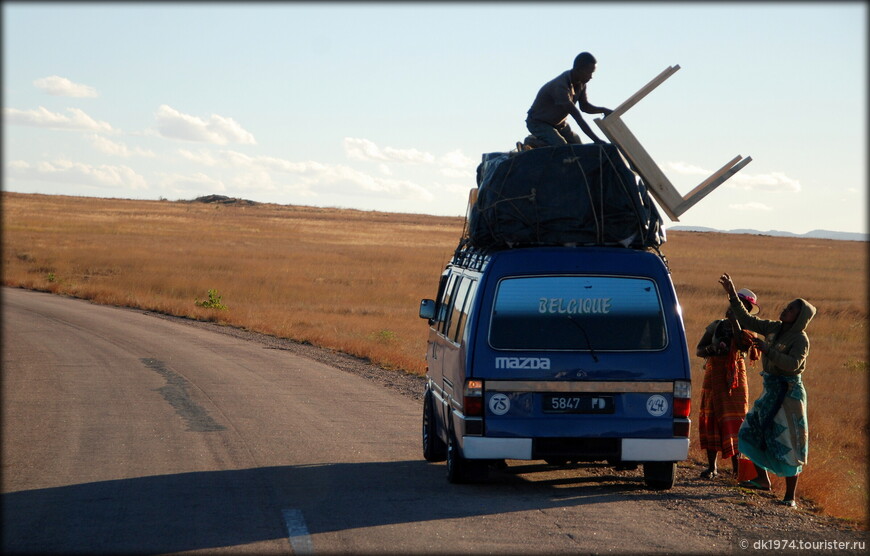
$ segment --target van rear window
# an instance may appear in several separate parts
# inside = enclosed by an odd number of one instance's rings
[[[490,326],[489,341],[492,348],[507,350],[633,351],[664,349],[667,341],[665,323],[658,290],[654,281],[644,278],[588,276],[538,276],[501,279],[497,289]]]

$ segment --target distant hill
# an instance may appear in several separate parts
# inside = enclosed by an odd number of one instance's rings
[[[680,231],[729,233],[736,234],[765,235],[770,236],[804,238],[825,239],[857,241],[870,241],[870,234],[864,233],[859,233],[841,232],[825,230],[813,230],[804,234],[797,234],[790,232],[774,230],[763,231],[748,229],[719,230],[714,228],[695,226],[675,226],[673,227],[668,227],[667,230]]]

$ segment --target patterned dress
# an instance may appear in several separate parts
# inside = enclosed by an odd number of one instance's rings
[[[806,407],[806,393],[800,375],[792,376],[780,376],[762,372],[764,391],[755,402],[751,411],[746,417],[746,422],[739,432],[739,445],[745,455],[757,465],[766,469],[781,477],[798,476],[807,460],[808,450],[808,433]]]
[[[757,465],[782,477],[797,476],[806,464],[808,455],[807,397],[801,377],[806,368],[810,345],[806,330],[817,309],[805,299],[798,298],[799,315],[790,327],[785,327],[783,322],[763,320],[747,314],[735,296],[730,298],[731,309],[743,327],[765,336],[770,346],[762,358],[763,391],[747,415],[738,433],[738,449]]]
[[[700,445],[703,450],[721,452],[723,460],[738,455],[738,433],[748,409],[748,388],[744,356],[747,352],[740,349],[748,350],[752,362],[759,358],[756,349],[747,347],[746,331],[740,339],[733,336],[726,320],[712,322],[706,330],[712,333],[713,345],[718,345],[720,341],[725,341],[730,347],[728,354],[707,357],[704,368],[705,372],[702,387],[702,396],[699,417],[699,433]]]

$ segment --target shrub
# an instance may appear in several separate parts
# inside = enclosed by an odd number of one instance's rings
[[[221,310],[227,310],[228,308],[226,305],[222,304],[222,296],[218,295],[217,289],[208,289],[208,300],[201,301],[197,298],[194,305],[205,308],[211,308]]]

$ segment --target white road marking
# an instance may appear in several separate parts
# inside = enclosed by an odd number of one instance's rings
[[[289,539],[295,554],[314,554],[313,546],[302,512],[295,509],[284,509],[282,513],[288,532]]]

